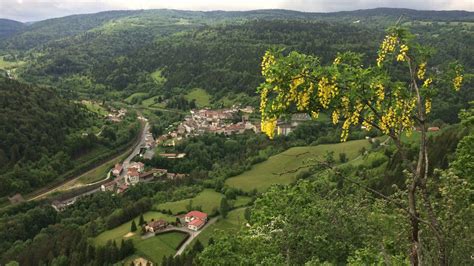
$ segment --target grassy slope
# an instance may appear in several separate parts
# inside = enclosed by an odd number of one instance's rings
[[[82,102],[86,107],[89,111],[96,113],[101,116],[105,116],[109,113],[105,110],[105,108],[98,104],[94,102],[90,101],[82,101]]]
[[[363,147],[369,148],[370,144],[367,140],[357,140],[343,143],[301,147],[295,147],[271,157],[266,161],[253,166],[251,170],[245,172],[235,177],[227,179],[226,184],[232,187],[243,189],[245,191],[250,191],[256,189],[261,192],[264,191],[273,184],[288,184],[294,181],[297,173],[285,173],[297,169],[307,164],[311,164],[310,159],[321,160],[327,151],[334,151],[334,157],[337,161],[338,154],[344,152],[348,156],[349,160],[356,158],[359,150]]]
[[[192,199],[192,206],[201,206],[203,211],[210,214],[214,208],[219,208],[221,199],[225,196],[220,193],[216,192],[211,189],[205,189],[194,198],[177,201],[173,202],[169,202],[160,204],[154,206],[155,209],[166,210],[171,210],[173,214],[186,211],[186,207],[189,203]]]
[[[211,96],[203,89],[197,88],[189,92],[185,97],[188,100],[195,100],[198,107],[203,107],[210,106],[210,100]]]
[[[185,237],[186,235],[185,233],[177,232],[172,232],[163,234],[140,241],[135,244],[136,253],[150,259],[157,264],[161,262],[164,256],[174,255],[176,252],[176,248]]]
[[[141,97],[147,95],[147,93],[143,92],[139,92],[135,93],[131,95],[124,100],[127,103],[131,103],[132,99],[136,97]]]
[[[106,231],[94,238],[94,243],[97,245],[105,245],[109,240],[114,242],[114,240],[118,243],[120,243],[122,239],[127,239],[123,237],[130,232],[130,229],[132,220],[131,220],[115,228]],[[152,219],[164,219],[170,222],[175,221],[175,217],[170,216],[159,212],[155,212],[151,211],[144,214],[144,220],[149,221]],[[136,243],[141,241],[138,230],[137,234],[130,238]],[[139,218],[138,215],[134,220],[138,226]]]
[[[210,237],[216,234],[216,230],[224,230],[228,232],[232,230],[237,231],[246,221],[244,215],[245,208],[240,208],[232,211],[228,213],[228,215],[225,219],[221,218],[214,224],[210,225],[205,231],[201,232],[198,236],[193,242],[199,240],[203,245],[207,246]],[[188,246],[193,247],[193,243]]]

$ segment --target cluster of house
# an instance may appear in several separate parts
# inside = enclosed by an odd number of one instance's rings
[[[247,130],[251,130],[259,133],[260,127],[248,121],[250,114],[254,112],[254,108],[250,106],[243,108],[235,106],[227,109],[219,109],[215,110],[206,108],[206,109],[191,110],[190,112],[178,126],[175,130],[159,137],[156,142],[163,145],[172,146],[178,141],[186,137],[195,136],[205,133],[211,133],[231,135],[232,134],[241,134]],[[235,122],[236,119],[239,112],[241,113],[241,121]]]
[[[112,107],[109,114],[107,114],[107,120],[118,123],[119,122],[121,122],[123,118],[124,118],[127,113],[127,110],[123,108],[117,110],[113,108]]]
[[[102,191],[110,191],[114,192],[118,194],[125,192],[129,187],[135,185],[140,182],[148,182],[159,178],[164,179],[175,180],[184,178],[187,176],[184,174],[175,173],[171,173],[166,169],[162,169],[154,168],[146,172],[145,171],[145,165],[141,162],[130,162],[130,163],[125,173],[122,165],[117,163],[111,172],[115,179],[102,185],[101,188]]]
[[[196,231],[200,230],[208,221],[208,215],[203,212],[194,210],[187,213],[184,217],[184,224],[189,230]],[[156,220],[153,219],[144,226],[145,232],[149,232],[154,233],[161,231],[167,228],[170,224],[165,220],[162,219]]]

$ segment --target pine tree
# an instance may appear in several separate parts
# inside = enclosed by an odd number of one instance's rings
[[[133,232],[137,231],[137,227],[135,221],[136,220],[132,220],[131,227],[131,232]]]
[[[145,224],[146,223],[144,219],[143,214],[141,214],[139,220],[139,225],[141,226]]]

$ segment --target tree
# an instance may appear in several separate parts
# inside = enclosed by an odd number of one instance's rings
[[[220,207],[219,211],[223,218],[226,218],[228,213],[230,209],[230,207],[228,202],[226,198],[224,196],[221,200]]]
[[[139,221],[139,225],[142,226],[147,223],[146,222],[144,219],[143,214],[140,214]]]
[[[137,227],[135,221],[136,220],[132,220],[131,227],[131,232],[133,232],[137,231]]]
[[[198,239],[195,244],[193,246],[192,251],[195,253],[199,253],[203,251],[204,250],[204,246],[202,244]]]
[[[439,221],[434,212],[426,186],[429,176],[429,163],[427,141],[427,117],[431,110],[431,102],[435,92],[435,86],[438,82],[434,75],[428,76],[427,62],[430,54],[428,50],[418,45],[408,31],[397,26],[389,30],[379,50],[376,66],[364,67],[360,55],[350,52],[338,54],[333,63],[327,66],[321,65],[318,58],[294,52],[285,56],[279,51],[267,51],[262,61],[262,71],[265,81],[259,88],[261,98],[262,130],[272,139],[277,120],[281,115],[292,111],[305,112],[316,118],[322,110],[330,110],[333,123],[338,124],[342,121],[341,141],[347,140],[351,126],[362,125],[368,130],[375,128],[392,139],[406,164],[412,165],[407,156],[407,149],[401,140],[402,134],[410,134],[415,126],[420,129],[419,150],[416,164],[408,169],[408,183],[406,191],[408,198],[407,204],[401,208],[406,214],[411,226],[410,238],[411,242],[410,260],[413,265],[421,264],[420,226],[425,223],[436,238],[438,250],[438,261],[442,266],[447,264],[445,240]],[[461,65],[453,64],[450,72],[436,75],[442,79],[450,80],[455,91],[459,91],[463,80]],[[421,206],[416,205],[419,200],[421,194]],[[399,73],[406,73],[402,77]]]

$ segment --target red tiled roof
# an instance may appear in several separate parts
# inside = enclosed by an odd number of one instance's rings
[[[133,167],[132,168],[128,168],[128,175],[131,176],[139,176],[139,173],[137,169]]]
[[[193,217],[197,218],[201,220],[203,220],[207,219],[208,215],[205,213],[198,211],[190,211],[187,215],[186,213],[186,217]]]
[[[122,172],[123,166],[120,164],[116,164],[114,168],[114,170],[116,170],[120,172],[121,170]]]
[[[204,221],[200,219],[195,219],[193,220],[187,224],[189,225],[193,225],[197,227],[199,227],[203,225],[204,223]]]

